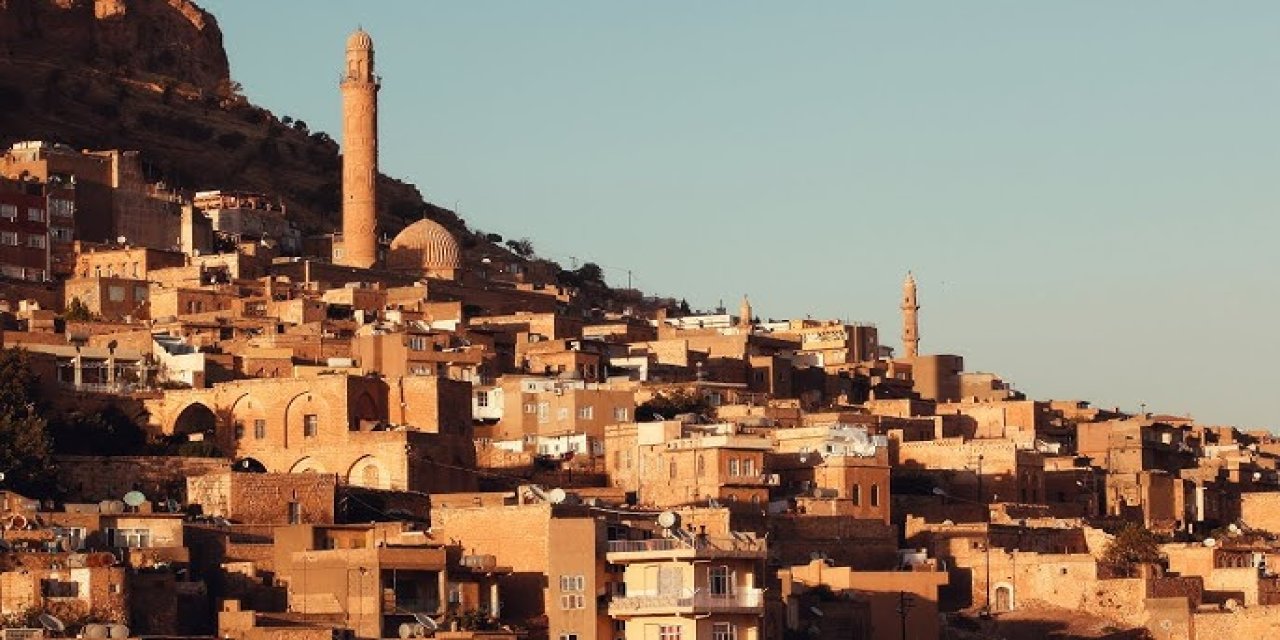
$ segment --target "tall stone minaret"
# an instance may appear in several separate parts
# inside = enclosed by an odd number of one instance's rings
[[[337,262],[347,266],[366,268],[375,266],[377,259],[376,203],[375,183],[377,172],[377,93],[380,88],[380,80],[374,73],[374,53],[372,39],[363,29],[357,29],[346,41],[346,65],[340,84],[343,101],[343,128],[342,151],[343,155],[342,214],[343,253]]]
[[[901,308],[903,315],[902,339],[905,358],[911,359],[918,356],[919,338],[918,309],[917,288],[916,282],[911,272],[909,272],[903,284],[903,298]]]
[[[740,315],[738,325],[740,328],[749,329],[753,326],[752,308],[748,297],[744,294],[740,308]]]

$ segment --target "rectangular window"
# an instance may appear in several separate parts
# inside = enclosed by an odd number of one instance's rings
[[[475,393],[476,402],[478,407],[488,407],[488,392],[480,391]]]
[[[266,435],[266,423],[265,419],[254,419],[254,438],[260,440],[265,439]]]
[[[28,221],[37,222],[44,222],[44,211],[43,209],[31,207],[27,211],[27,217]]]
[[[108,536],[112,546],[119,548],[146,548],[150,547],[150,531],[146,529],[107,529]]]
[[[149,295],[149,290],[147,286],[139,285],[135,286],[134,293],[135,300],[139,301],[139,302],[147,300]]]
[[[16,205],[10,204],[0,204],[0,218],[3,218],[12,221],[16,220],[18,209]]]
[[[45,235],[30,234],[27,239],[27,247],[34,248],[42,249],[46,247],[47,240]]]
[[[876,507],[880,506],[880,489],[878,484],[872,484],[870,491],[870,503],[872,507]]]
[[[48,203],[49,210],[53,216],[68,217],[73,216],[75,211],[75,201],[59,199],[50,199]]]
[[[79,582],[63,581],[56,579],[41,579],[41,596],[47,598],[79,598]]]
[[[50,234],[55,242],[71,242],[74,237],[73,229],[60,227],[50,227]]]
[[[624,407],[620,407],[614,409],[613,415],[616,422],[626,422],[628,419],[628,409]]]
[[[579,637],[577,633],[561,633],[559,636],[559,640],[578,640]]]
[[[569,409],[563,407],[558,409],[557,416],[557,420],[562,421],[567,420],[569,415]]]
[[[733,592],[733,575],[729,567],[721,565],[710,567],[708,577],[708,586],[709,594],[713,596],[730,596]]]
[[[581,594],[565,594],[560,597],[561,607],[564,610],[573,610],[585,608],[585,597]]]
[[[112,302],[123,302],[125,299],[125,287],[121,286],[108,286],[108,299]]]
[[[714,623],[713,626],[712,640],[736,640],[736,626],[731,623]]]
[[[682,626],[680,625],[661,625],[659,628],[659,640],[681,640]]]
[[[61,541],[65,541],[65,548],[70,551],[78,551],[84,549],[84,540],[87,532],[85,528],[77,527],[53,527],[52,531],[55,539]]]
[[[730,476],[736,476],[740,475],[740,463],[738,458],[730,458],[728,462],[728,472]]]
[[[586,406],[579,408],[578,415],[579,419],[584,419],[588,420],[593,419],[593,406]]]
[[[303,421],[303,433],[304,437],[315,437],[318,432],[318,416],[315,414],[305,414]]]
[[[526,403],[524,406],[524,412],[527,414],[533,414],[537,412],[537,405],[530,403]]]
[[[11,246],[18,246],[19,242],[19,235],[15,232],[5,231],[0,233],[0,244]]]
[[[752,476],[756,475],[756,466],[753,458],[746,458],[742,460],[743,468],[743,476]]]
[[[585,581],[583,575],[560,575],[560,591],[581,592],[585,590]]]
[[[234,436],[236,440],[243,439],[245,435],[245,426],[242,422],[237,421],[234,426]]]
[[[287,515],[289,524],[301,524],[301,514],[300,503],[295,501],[288,502],[288,510]]]
[[[537,414],[539,422],[546,422],[549,418],[549,403],[545,402],[542,402],[537,405]]]

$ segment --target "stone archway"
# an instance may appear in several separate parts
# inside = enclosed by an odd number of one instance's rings
[[[325,473],[323,465],[318,461],[308,456],[300,459],[293,464],[289,469],[289,473]]]
[[[374,457],[369,454],[358,459],[348,470],[347,481],[350,485],[376,489],[390,489],[390,478],[384,466]]]
[[[189,436],[193,434],[199,434],[211,439],[216,434],[217,426],[217,417],[213,410],[201,402],[193,402],[185,407],[177,415],[172,426],[171,432],[176,436]]]

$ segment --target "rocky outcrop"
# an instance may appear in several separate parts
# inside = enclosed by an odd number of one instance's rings
[[[0,58],[44,64],[87,65],[141,80],[184,83],[204,92],[226,91],[230,86],[228,61],[223,46],[221,32],[214,17],[189,0],[0,0]]]

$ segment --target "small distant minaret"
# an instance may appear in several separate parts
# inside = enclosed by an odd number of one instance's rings
[[[374,72],[374,52],[371,37],[362,29],[357,29],[346,41],[346,65],[340,84],[343,101],[343,128],[342,151],[343,156],[342,211],[343,255],[338,261],[342,265],[364,268],[374,267],[377,261],[376,204],[375,184],[377,173],[377,95],[381,82]]]
[[[738,324],[740,328],[748,329],[753,325],[752,318],[752,308],[748,298],[744,293],[740,308],[740,316]]]
[[[919,338],[918,312],[919,308],[917,296],[917,285],[912,273],[909,271],[903,286],[903,298],[901,308],[903,315],[902,319],[903,323],[902,338],[905,358],[912,359],[918,356]]]

